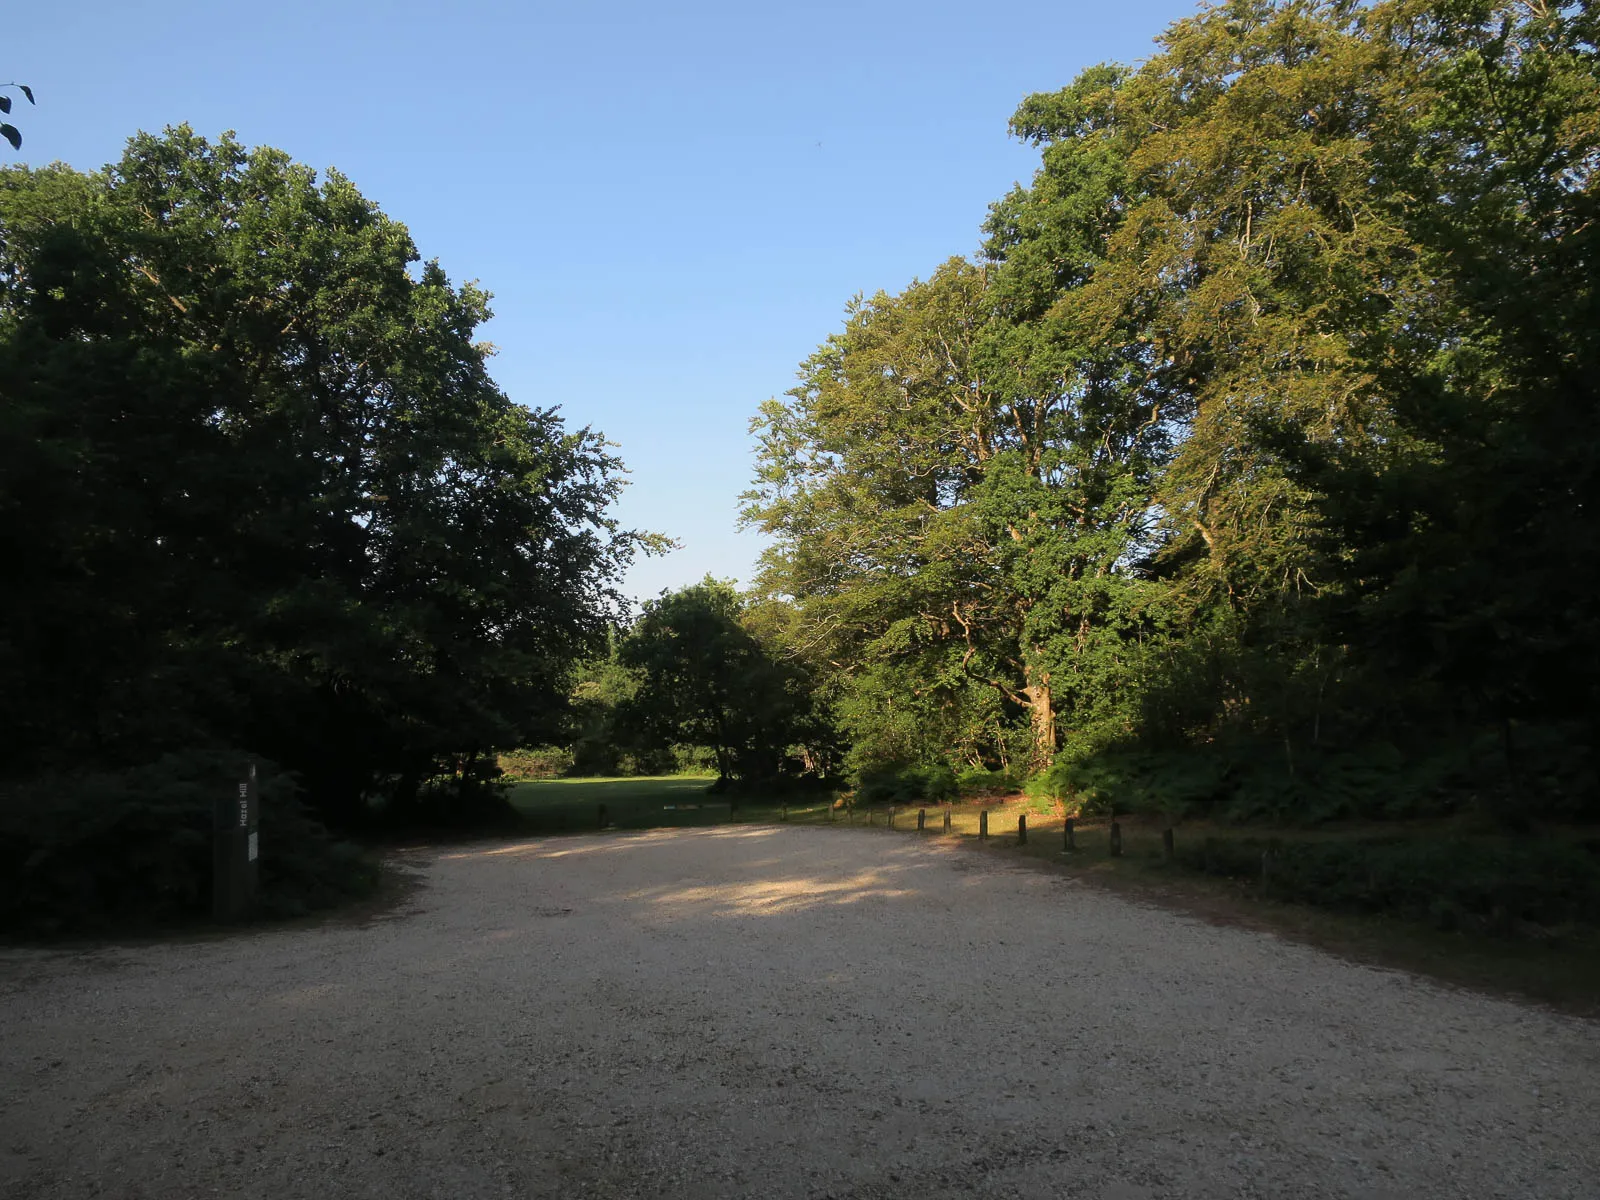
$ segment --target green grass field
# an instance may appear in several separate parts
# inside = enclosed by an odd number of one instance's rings
[[[508,799],[533,829],[542,832],[592,832],[600,827],[602,805],[606,827],[634,829],[720,824],[733,820],[758,822],[783,819],[783,803],[708,792],[713,776],[662,776],[611,778],[565,778],[514,783]],[[828,802],[827,796],[808,796],[795,800],[790,809],[791,819],[824,819]]]

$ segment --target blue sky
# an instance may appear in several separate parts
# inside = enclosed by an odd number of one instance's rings
[[[752,475],[747,422],[761,401],[792,387],[796,365],[841,324],[844,305],[855,292],[896,291],[952,254],[973,252],[987,205],[1033,172],[1035,153],[1006,137],[1006,120],[1026,93],[1059,88],[1087,64],[1147,56],[1155,35],[1195,6],[1171,0],[1090,3],[616,4],[409,3],[80,3],[58,0],[8,11],[0,77],[32,84],[40,104],[15,113],[28,163],[62,160],[88,170],[116,158],[130,133],[186,121],[207,136],[232,128],[249,144],[272,144],[316,168],[337,167],[411,231],[424,257],[437,257],[453,279],[476,279],[494,293],[495,319],[482,334],[501,348],[494,375],[514,400],[561,407],[570,424],[595,426],[616,442],[633,475],[620,519],[679,538],[682,551],[635,566],[628,589],[640,597],[711,574],[748,580],[761,540],[736,530],[738,499]]]

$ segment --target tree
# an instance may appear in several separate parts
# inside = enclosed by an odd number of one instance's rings
[[[749,611],[731,584],[708,578],[702,583],[664,594],[646,604],[643,613],[619,647],[619,662],[638,676],[637,691],[618,706],[617,723],[637,746],[646,749],[679,743],[707,746],[714,751],[721,782],[771,782],[792,768],[785,762],[793,746],[817,734],[806,672],[762,643],[747,625]]]
[[[323,180],[277,151],[207,141],[185,128],[134,138],[118,165],[88,176],[60,167],[0,172],[0,352],[5,584],[0,592],[3,719],[16,736],[6,773],[141,763],[168,749],[207,744],[247,749],[296,770],[326,816],[355,820],[376,788],[403,796],[435,772],[458,770],[492,748],[545,739],[564,713],[570,663],[597,650],[624,606],[615,584],[642,536],[618,529],[606,511],[621,486],[620,464],[594,430],[567,430],[557,410],[516,406],[494,384],[473,329],[488,316],[488,294],[418,260],[408,233],[333,171]]]
[[[1025,100],[1011,129],[1041,148],[1040,170],[991,209],[981,265],[954,260],[898,295],[855,300],[843,329],[802,366],[800,386],[760,411],[758,473],[745,518],[777,539],[762,584],[799,604],[802,648],[826,670],[857,761],[1002,758],[1024,712],[1029,735],[1014,757],[1042,770],[1062,740],[1074,764],[1169,760],[1204,800],[1239,798],[1248,811],[1333,815],[1386,789],[1400,808],[1483,790],[1482,739],[1504,742],[1502,793],[1550,811],[1593,811],[1600,727],[1593,506],[1596,194],[1600,117],[1596,15],[1587,8],[1423,0],[1231,0],[1171,26],[1139,67],[1092,67],[1062,91]],[[1327,783],[1353,762],[1389,773],[1383,790]],[[1534,771],[1517,776],[1518,744],[1537,750]]]
[[[1051,175],[1000,205],[992,222],[989,266],[953,260],[901,294],[852,303],[846,327],[805,364],[788,403],[767,403],[754,425],[761,438],[757,486],[749,495],[745,519],[779,538],[763,577],[768,588],[797,598],[827,656],[865,687],[881,692],[892,674],[901,709],[941,709],[944,720],[914,722],[929,733],[943,726],[942,748],[884,742],[884,757],[1006,759],[1010,712],[1025,712],[1029,728],[1016,757],[1033,772],[1047,768],[1055,756],[1063,715],[1072,726],[1090,721],[1101,693],[1091,682],[1106,655],[1140,619],[1131,568],[1149,534],[1151,473],[1165,451],[1160,411],[1146,393],[1141,349],[1102,335],[1070,304],[1074,288],[1093,270],[1108,231],[1104,199],[1116,192],[1122,164],[1113,147],[1095,144],[1071,159],[1068,182]],[[854,732],[872,741],[873,712],[887,714],[891,705],[843,706],[869,716]]]

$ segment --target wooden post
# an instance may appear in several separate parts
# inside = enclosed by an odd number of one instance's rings
[[[1075,830],[1074,828],[1075,822],[1073,817],[1066,817],[1064,823],[1064,843],[1063,847],[1064,851],[1073,851],[1076,849],[1075,844]]]
[[[979,833],[978,835],[980,840],[985,840],[988,836],[988,818],[989,814],[987,809],[980,811]]]
[[[887,820],[888,828],[893,829],[895,826],[895,821],[896,811],[895,807],[891,805],[888,812],[888,818]]]
[[[869,827],[875,825],[875,810],[869,806],[868,811],[868,817]]]
[[[781,820],[785,822],[789,820],[789,812],[787,803],[786,802],[782,805],[781,816]]]
[[[1122,834],[1120,824],[1114,820],[1110,823],[1110,856],[1119,858],[1122,854]]]
[[[597,823],[597,827],[602,830],[606,828],[607,822],[607,806],[601,803],[598,807]]]
[[[919,809],[917,821],[917,829],[919,833],[925,831],[926,813],[926,809]]]
[[[944,812],[943,817],[943,832],[947,834],[951,832],[951,810],[947,808]]]
[[[831,798],[826,805],[825,811],[826,813],[826,820],[831,823],[835,820],[835,807],[834,802]]]
[[[1027,825],[1026,814],[1019,814],[1018,821],[1018,844],[1023,845],[1027,843]]]
[[[1167,863],[1175,862],[1174,830],[1168,826],[1162,833],[1164,857]]]
[[[259,794],[257,765],[250,761],[235,788],[218,796],[213,803],[213,917],[220,921],[239,919],[253,909],[259,875]]]

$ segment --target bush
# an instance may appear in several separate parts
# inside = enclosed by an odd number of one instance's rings
[[[715,751],[709,747],[680,744],[671,747],[675,773],[687,775],[716,775],[718,770]]]
[[[936,764],[929,766],[905,766],[897,769],[863,773],[859,778],[856,794],[857,802],[864,804],[903,804],[921,800],[937,802],[956,798],[957,792],[956,775],[947,765]]]
[[[13,932],[48,933],[176,921],[208,914],[211,904],[213,804],[218,795],[233,795],[246,755],[231,752],[193,751],[127,770],[39,778],[0,786],[0,927]],[[266,915],[295,915],[371,889],[378,871],[355,848],[335,844],[301,807],[293,779],[273,766],[257,763],[261,802],[260,910]]]
[[[1017,776],[1006,770],[988,770],[981,768],[967,768],[956,775],[957,790],[962,798],[985,798],[1012,795],[1022,791],[1022,783]]]
[[[486,757],[470,760],[459,773],[440,775],[428,780],[411,797],[394,797],[372,812],[374,823],[391,831],[435,832],[490,831],[515,830],[522,825],[521,815],[508,798],[509,787],[495,761]]]
[[[1025,796],[1037,803],[1060,804],[1069,816],[1100,815],[1111,811],[1117,789],[1099,773],[1079,763],[1058,761],[1052,767],[1028,780],[1024,788]],[[1125,800],[1119,807],[1126,812],[1128,807]]]
[[[556,746],[543,746],[503,752],[498,757],[498,765],[504,778],[511,780],[535,780],[552,778],[568,774],[574,767],[574,755],[568,748]]]
[[[1521,922],[1549,926],[1577,923],[1600,924],[1600,855],[1579,845],[1556,841],[1490,842],[1455,839],[1395,838],[1293,842],[1256,838],[1206,838],[1203,844],[1184,848],[1179,855],[1190,866],[1209,873],[1258,881],[1267,894],[1293,901],[1348,911],[1386,912],[1429,921],[1446,928],[1466,924],[1506,930]]]

